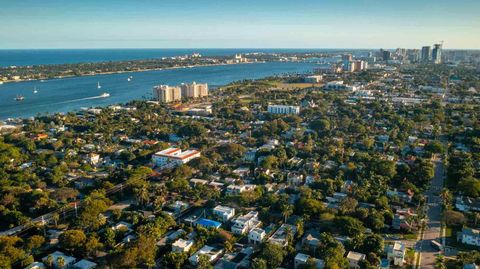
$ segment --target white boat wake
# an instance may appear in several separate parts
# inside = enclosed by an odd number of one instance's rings
[[[59,104],[70,103],[82,101],[86,100],[99,99],[104,99],[106,96],[102,94],[102,95],[90,97],[76,99],[70,100],[65,101],[56,103],[54,104]]]

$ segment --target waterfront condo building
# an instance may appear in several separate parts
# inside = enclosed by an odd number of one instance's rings
[[[189,150],[183,151],[177,148],[169,148],[162,151],[155,153],[152,157],[152,161],[155,165],[161,169],[172,168],[182,165],[187,163],[193,159],[200,157],[201,153],[196,150]]]
[[[153,92],[154,98],[159,101],[165,103],[176,101],[180,101],[182,97],[181,92],[181,88],[179,87],[164,85],[154,86]]]
[[[293,114],[298,115],[300,112],[300,107],[298,106],[279,105],[278,105],[268,105],[268,112],[272,114]]]
[[[184,98],[195,98],[204,97],[208,96],[208,84],[198,84],[194,82],[190,84],[187,83],[181,84],[180,89],[181,87],[181,96]]]

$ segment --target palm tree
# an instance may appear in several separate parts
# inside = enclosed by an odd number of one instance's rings
[[[47,265],[49,268],[53,268],[53,262],[54,260],[52,255],[48,255],[46,261]]]
[[[56,267],[61,268],[63,268],[65,265],[65,259],[61,256],[57,258],[56,263]]]
[[[287,204],[282,205],[281,211],[282,209],[282,216],[284,217],[284,221],[286,224],[287,219],[293,212],[293,207],[292,205],[287,203]]]
[[[134,189],[135,194],[137,199],[138,204],[143,205],[144,205],[148,202],[149,198],[149,193],[148,186],[147,184],[143,184],[137,188]]]
[[[444,261],[444,256],[440,254],[440,255],[437,256],[435,262],[435,268],[440,269],[446,269],[446,267]]]
[[[452,203],[453,197],[453,196],[449,189],[445,188],[443,188],[440,194],[440,197],[442,200],[445,208],[449,208],[451,203]]]

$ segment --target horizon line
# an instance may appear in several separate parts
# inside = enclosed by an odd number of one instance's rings
[[[379,47],[371,48],[342,48],[340,47],[336,48],[331,48],[325,47],[323,48],[319,47],[313,48],[315,47],[257,47],[259,48],[251,47],[240,47],[236,48],[232,47],[178,47],[123,47],[99,48],[92,47],[90,48],[0,48],[0,50],[126,50],[131,49],[131,50],[154,49],[163,49],[167,50],[174,49],[188,49],[192,50],[199,49],[221,49],[236,50],[254,49],[263,50],[286,49],[291,50],[295,49],[308,50],[364,50],[378,50],[382,49],[386,50],[407,49],[421,49],[421,47],[417,48],[395,47],[397,48],[383,48]],[[466,50],[471,51],[480,50],[480,48],[443,48],[444,51],[453,50]]]

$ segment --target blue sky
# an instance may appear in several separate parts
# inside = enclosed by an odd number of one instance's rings
[[[275,0],[89,0],[0,0],[0,48],[393,48],[400,47],[415,48],[445,40],[445,48],[480,48],[480,0]]]

